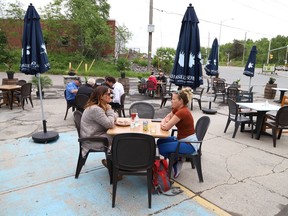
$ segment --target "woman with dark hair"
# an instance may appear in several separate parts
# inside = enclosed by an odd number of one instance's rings
[[[86,105],[82,116],[81,121],[80,133],[81,137],[89,137],[93,136],[106,137],[108,140],[110,146],[112,142],[112,137],[107,134],[107,130],[114,127],[116,120],[117,116],[109,103],[111,102],[111,89],[105,86],[98,86],[92,93]],[[87,141],[82,144],[83,147],[82,154],[84,158],[89,150],[90,149],[98,150],[103,148],[104,146],[100,143]]]
[[[166,131],[170,130],[174,126],[178,128],[177,137],[171,136],[172,137],[158,139],[157,144],[159,151],[160,155],[165,156],[163,157],[168,158],[171,153],[175,152],[177,147],[178,141],[181,142],[179,150],[179,153],[191,154],[195,151],[200,147],[196,145],[192,145],[188,142],[197,141],[197,137],[194,130],[194,120],[191,112],[187,106],[190,102],[192,97],[192,92],[190,88],[184,88],[181,90],[173,93],[171,102],[172,106],[172,110],[161,122],[161,129]],[[174,175],[174,179],[178,177],[182,168],[183,163],[184,162],[180,159],[173,164]]]

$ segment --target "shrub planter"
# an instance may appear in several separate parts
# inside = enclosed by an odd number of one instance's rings
[[[118,78],[118,82],[122,84],[124,88],[124,92],[127,94],[129,94],[130,86],[129,82],[129,78]]]
[[[7,78],[10,79],[14,79],[14,73],[16,72],[12,71],[8,71],[6,72],[7,74]]]
[[[277,84],[273,83],[275,84],[271,84],[267,83],[264,90],[264,98],[269,99],[273,99],[275,98],[276,90],[271,89],[273,88],[277,88]]]

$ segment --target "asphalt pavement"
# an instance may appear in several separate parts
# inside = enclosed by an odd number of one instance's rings
[[[204,183],[199,183],[196,170],[192,170],[189,163],[185,163],[181,174],[175,181],[186,190],[186,194],[169,199],[162,196],[152,198],[152,210],[146,210],[147,198],[145,192],[139,204],[138,198],[139,194],[133,189],[132,195],[120,189],[126,184],[121,183],[116,203],[118,213],[111,208],[111,197],[106,195],[111,193],[111,189],[104,178],[106,172],[97,155],[87,159],[87,163],[79,178],[75,180],[73,176],[76,165],[78,150],[77,136],[71,110],[68,114],[67,121],[63,120],[66,109],[66,103],[63,95],[64,89],[63,75],[49,75],[53,81],[53,86],[45,91],[45,97],[43,101],[45,118],[47,122],[47,129],[60,133],[59,141],[46,145],[36,144],[30,139],[33,133],[43,130],[42,126],[40,102],[33,91],[33,96],[34,109],[29,104],[25,105],[25,110],[16,106],[11,110],[4,106],[0,107],[0,147],[1,151],[0,168],[0,197],[2,209],[0,215],[21,215],[21,209],[27,215],[42,215],[46,214],[63,215],[99,215],[187,215],[288,215],[288,134],[284,133],[277,143],[277,147],[273,149],[272,136],[261,136],[260,140],[252,139],[249,133],[238,131],[235,139],[231,137],[235,126],[231,123],[226,133],[223,132],[227,120],[228,108],[220,99],[212,103],[212,108],[217,110],[217,114],[209,115],[211,122],[203,144],[202,165]],[[163,118],[171,109],[169,100],[164,108],[160,109],[160,99],[138,94],[137,87],[138,79],[130,78],[130,92],[126,99],[125,105],[126,115],[131,104],[135,101],[147,101],[155,107],[155,118]],[[264,87],[270,76],[274,76],[279,87],[287,88],[288,79],[287,72],[280,72],[276,75],[261,74],[261,70],[256,70],[255,75],[250,81],[254,88],[254,101],[264,102]],[[220,76],[226,79],[229,84],[240,77],[241,89],[248,89],[250,78],[243,75],[243,68],[223,67],[220,71]],[[204,115],[195,102],[192,114],[196,121]],[[202,107],[207,107],[212,94],[204,92]],[[15,78],[30,80],[32,76],[16,73]],[[0,78],[6,78],[6,73],[0,73]],[[132,185],[133,180],[128,179],[128,186]],[[96,190],[98,186],[103,188],[103,192]],[[270,98],[269,103],[277,104]],[[275,100],[280,96],[278,91]],[[203,84],[206,88],[206,79]]]

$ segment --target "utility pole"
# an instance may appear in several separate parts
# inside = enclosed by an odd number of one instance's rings
[[[242,66],[244,66],[245,53],[246,47],[246,40],[247,32],[245,32],[245,35],[243,49],[243,55],[242,62]]]
[[[150,0],[149,13],[149,19],[148,32],[149,36],[148,41],[148,71],[152,72],[151,71],[151,62],[152,46],[152,33],[154,32],[153,17],[153,0]]]
[[[269,42],[268,52],[267,59],[267,66],[269,64],[270,52],[271,45],[272,37]]]

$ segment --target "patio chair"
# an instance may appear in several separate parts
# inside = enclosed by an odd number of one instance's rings
[[[19,106],[21,104],[23,111],[24,109],[25,100],[29,99],[30,103],[33,109],[32,95],[31,97],[32,87],[32,83],[26,83],[21,86],[20,92],[16,93],[15,93],[14,97],[17,99],[18,103]]]
[[[76,105],[75,104],[68,101],[67,102],[66,95],[66,90],[64,90],[64,95],[66,102],[66,111],[64,119],[65,121],[68,113],[68,111],[71,107],[72,108],[72,112],[74,112],[76,108]]]
[[[95,86],[99,86],[102,85],[103,82],[105,82],[105,79],[103,78],[97,78],[95,81]]]
[[[148,199],[148,207],[151,208],[152,181],[152,170],[155,158],[156,150],[155,138],[149,135],[137,133],[126,133],[124,134],[119,134],[114,137],[112,145],[112,157],[112,166],[113,172],[112,177],[113,181],[112,204],[112,208],[116,207],[115,206],[116,195],[117,185],[117,179],[118,175],[128,175],[145,176],[147,177]]]
[[[238,94],[239,94],[238,88],[234,87],[228,87],[226,91],[227,100],[228,99],[230,99],[237,102],[238,98],[239,98]]]
[[[76,180],[78,178],[83,166],[84,166],[88,157],[89,153],[94,152],[99,152],[103,153],[104,152],[107,158],[107,152],[109,147],[108,144],[108,139],[103,137],[81,137],[80,134],[80,130],[82,114],[83,113],[78,110],[76,110],[73,114],[74,118],[74,122],[77,130],[78,135],[79,149],[79,154],[78,159],[75,176]],[[84,157],[82,154],[82,142],[84,141],[101,142],[105,148],[102,149],[104,150],[98,150],[100,151],[90,149],[86,155]]]
[[[241,131],[245,130],[244,129],[245,124],[250,124],[251,126],[251,136],[253,139],[253,119],[245,117],[246,116],[240,115],[239,111],[239,107],[236,103],[236,102],[230,99],[227,99],[229,111],[228,117],[225,129],[224,128],[224,133],[226,133],[228,127],[231,121],[235,122],[235,126],[232,138],[235,138],[237,131],[240,125],[241,125]]]
[[[202,109],[201,103],[202,101],[202,95],[204,91],[204,88],[200,87],[199,87],[193,90],[193,97],[191,101],[191,110],[193,110],[193,102],[194,100],[198,102],[199,108],[201,111]]]
[[[117,112],[119,117],[122,117],[122,113],[124,118],[125,116],[126,118],[125,113],[125,109],[124,107],[126,95],[125,93],[121,95],[120,102],[121,103],[120,107],[115,109],[115,112]]]
[[[202,144],[206,133],[210,124],[210,118],[207,116],[202,116],[197,122],[195,128],[195,132],[199,141],[190,143],[197,143],[199,144],[199,148],[196,153],[195,151],[193,154],[183,154],[179,153],[180,143],[179,141],[175,152],[176,153],[171,153],[169,156],[169,176],[171,176],[172,164],[173,166],[174,161],[180,157],[183,158],[190,159],[192,169],[196,168],[199,180],[199,182],[203,182],[202,165],[201,167]]]
[[[225,82],[222,80],[218,80],[218,82],[217,80],[215,84],[214,82],[214,103],[218,95],[221,95],[223,98],[223,103],[225,103],[225,101],[226,87],[225,89],[226,85]]]
[[[268,114],[266,114],[266,118],[267,117],[264,123],[264,127],[265,126],[272,129],[273,145],[273,147],[276,147],[276,136],[278,140],[279,139],[281,138],[282,130],[284,130],[288,129],[288,106],[283,106],[278,110],[276,115],[275,117]],[[278,137],[277,135],[278,132]]]
[[[27,84],[26,80],[18,80],[16,83],[16,85],[18,85],[23,86],[26,82]]]
[[[171,91],[171,84],[173,83],[170,83],[169,89],[167,92],[167,86],[166,84],[162,84],[161,87],[161,101],[160,108],[161,108],[166,105],[166,103],[168,100],[169,99],[171,100],[172,95],[170,89]]]
[[[78,110],[82,112],[83,114],[84,110],[84,107],[88,101],[89,99],[88,95],[82,94],[76,94],[75,100],[76,110]]]
[[[146,102],[135,102],[130,106],[129,113],[130,117],[131,115],[131,111],[134,109],[136,109],[138,114],[139,118],[142,118],[153,119],[155,114],[155,110],[153,106],[150,103]]]

